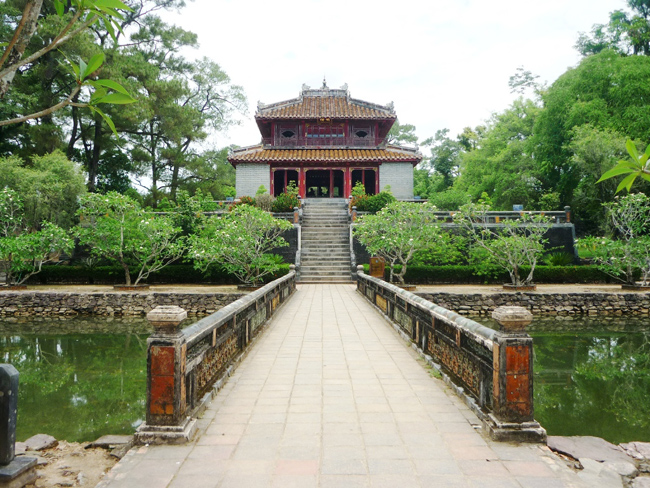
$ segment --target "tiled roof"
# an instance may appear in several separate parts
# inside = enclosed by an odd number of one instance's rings
[[[397,119],[391,104],[384,106],[351,98],[347,89],[313,89],[303,88],[298,98],[293,99],[267,105],[259,103],[257,112],[255,116],[258,119],[313,119],[318,118],[376,120]]]
[[[410,162],[417,165],[423,157],[418,151],[392,146],[388,146],[384,148],[362,149],[276,149],[259,145],[243,149],[233,152],[227,159],[233,164],[244,162],[260,163],[283,162],[291,163],[308,162],[327,162],[336,163],[359,162]]]

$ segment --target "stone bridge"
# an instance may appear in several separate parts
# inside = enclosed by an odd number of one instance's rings
[[[162,329],[149,339],[149,380],[146,423],[137,435],[144,444],[131,450],[98,486],[105,487],[240,487],[543,487],[547,488],[588,486],[542,443],[495,442],[484,429],[491,419],[505,429],[535,428],[532,422],[508,423],[499,418],[499,395],[490,389],[493,400],[488,402],[479,385],[477,395],[459,396],[466,388],[442,381],[438,370],[430,366],[402,336],[406,334],[420,346],[425,335],[434,343],[440,343],[434,332],[454,333],[460,347],[471,336],[482,336],[479,329],[460,332],[444,327],[440,309],[426,311],[427,303],[401,303],[391,289],[373,291],[373,281],[356,284],[296,285],[291,273],[278,287],[269,285],[240,305],[235,303],[184,330]],[[395,314],[396,307],[401,310],[396,316],[409,327],[395,328],[378,309]],[[432,314],[431,329],[421,319],[424,312]],[[486,339],[482,347],[494,347],[502,338],[493,335],[491,346]],[[155,444],[161,440],[184,442],[177,445]],[[403,317],[410,310],[414,320]],[[210,372],[200,364],[211,364]]]

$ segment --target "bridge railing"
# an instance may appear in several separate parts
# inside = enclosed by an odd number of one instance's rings
[[[360,265],[357,272],[357,291],[373,304],[398,327],[402,334],[415,343],[422,354],[440,368],[445,379],[477,414],[491,437],[497,440],[542,441],[547,437],[544,430],[533,418],[533,396],[532,339],[527,333],[512,333],[493,330],[380,279],[366,275]]]
[[[227,376],[232,365],[241,355],[266,322],[272,317],[276,309],[289,298],[295,290],[296,276],[293,264],[289,273],[183,329],[178,328],[186,313],[178,307],[158,307],[147,314],[156,331],[148,338],[146,422],[137,429],[136,440],[140,443],[181,443],[191,439],[195,431],[196,420],[192,418],[211,400],[213,388],[218,388]]]

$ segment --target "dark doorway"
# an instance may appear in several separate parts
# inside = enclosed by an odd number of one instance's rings
[[[306,198],[342,198],[344,195],[344,174],[343,170],[308,170],[306,173]]]
[[[376,174],[374,169],[356,169],[352,171],[351,180],[352,189],[359,181],[363,184],[367,195],[374,195],[376,192]]]
[[[273,176],[274,183],[273,188],[273,196],[277,197],[277,196],[286,191],[286,187],[290,182],[294,182],[297,188],[299,186],[298,177],[298,170],[289,170],[279,169],[274,171]]]

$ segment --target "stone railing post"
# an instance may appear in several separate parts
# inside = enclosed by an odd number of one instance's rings
[[[357,207],[355,206],[352,207],[351,216],[351,221],[354,222],[356,221],[357,217]]]
[[[565,217],[566,223],[571,223],[571,207],[569,206],[565,206],[564,209],[566,217],[566,219]]]
[[[187,311],[177,306],[159,306],[147,313],[147,318],[156,331],[147,340],[148,349],[147,356],[147,385],[146,422],[137,429],[136,440],[140,443],[168,443],[185,442],[191,438],[195,430],[195,422],[186,416],[187,406],[185,379],[187,348],[185,339],[180,329],[180,324],[187,316]]]
[[[38,477],[35,470],[37,459],[32,457],[15,457],[15,450],[17,415],[18,388],[19,374],[15,367],[9,364],[0,364],[0,487],[14,487],[19,488],[35,482]]]
[[[293,223],[297,225],[300,221],[299,214],[299,209],[298,207],[294,207],[293,209],[294,215],[294,219]]]
[[[533,386],[533,340],[526,332],[526,326],[532,322],[533,315],[524,307],[502,306],[494,310],[492,317],[501,325],[501,333],[494,339],[493,354],[493,412],[491,416],[490,435],[497,440],[512,440],[538,442],[544,442],[547,433],[534,419]]]

